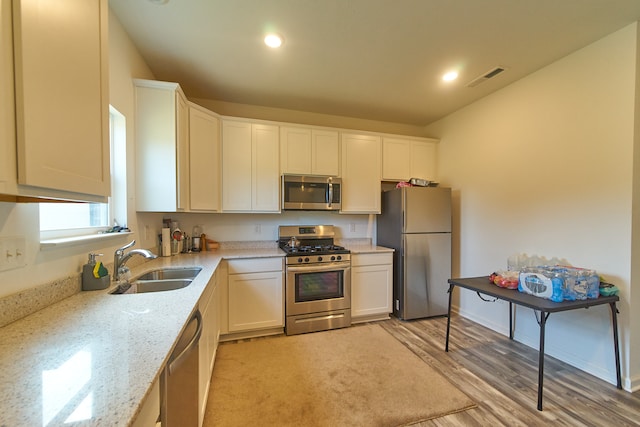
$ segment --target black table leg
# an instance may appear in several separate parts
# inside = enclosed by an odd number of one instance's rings
[[[622,390],[621,378],[620,361],[619,340],[618,336],[617,317],[617,311],[615,302],[611,302],[610,305],[612,317],[613,333],[614,345],[614,349],[616,368],[616,372],[617,388]]]
[[[546,317],[545,312],[541,312],[540,321],[540,333],[539,356],[539,361],[538,384],[538,399],[537,410],[542,411],[543,388],[544,366],[544,357],[545,331]]]
[[[514,334],[513,331],[513,311],[512,302],[509,302],[509,337],[512,341],[513,339]]]
[[[454,288],[454,284],[450,284],[449,287],[448,294],[449,292],[448,310],[447,315],[447,324],[446,337],[445,352],[448,352],[449,338],[450,330],[451,316],[452,294]]]

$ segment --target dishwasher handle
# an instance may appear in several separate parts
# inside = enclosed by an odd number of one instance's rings
[[[199,310],[196,310],[193,316],[189,322],[197,321],[197,325],[196,330],[193,336],[189,342],[185,347],[178,355],[174,357],[169,361],[168,370],[170,375],[179,367],[186,357],[191,350],[197,345],[202,333],[202,316]]]

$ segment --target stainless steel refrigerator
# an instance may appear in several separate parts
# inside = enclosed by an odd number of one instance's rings
[[[448,280],[451,276],[451,192],[450,188],[432,187],[403,187],[382,193],[382,212],[377,218],[377,241],[378,245],[394,248],[393,298],[394,316],[404,320],[446,315],[448,306]]]

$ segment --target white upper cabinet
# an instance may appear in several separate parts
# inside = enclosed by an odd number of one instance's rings
[[[11,0],[0,0],[0,194],[15,194],[17,190],[16,147],[15,128],[14,91],[12,30],[11,7]]]
[[[340,176],[340,155],[339,134],[337,131],[312,129],[312,142],[311,173],[315,175],[319,175]]]
[[[218,212],[221,208],[220,195],[221,191],[220,162],[221,158],[220,137],[220,121],[216,114],[195,104],[189,102],[189,145],[190,207],[192,211],[199,211]]]
[[[386,181],[407,181],[411,178],[419,178],[433,181],[437,181],[437,169],[436,169],[438,141],[433,139],[414,139],[390,137],[383,137],[383,160],[382,179]]]
[[[263,212],[280,212],[280,202],[279,145],[279,131],[278,126],[258,124],[252,124],[252,210]]]
[[[279,188],[280,184],[279,163],[279,126],[223,119],[222,127],[222,210],[228,212],[279,212]]]
[[[134,79],[136,111],[136,207],[138,211],[165,212],[187,211],[189,207],[189,179],[188,110],[187,101],[179,85],[174,83]]]
[[[322,175],[339,176],[340,165],[339,158],[340,151],[339,146],[339,131],[283,126],[280,130],[280,152],[281,171],[285,174],[316,175]]]
[[[380,213],[381,205],[381,164],[382,158],[381,137],[376,135],[343,133],[341,142],[342,148],[341,166],[342,176],[342,206],[341,213]]]
[[[287,127],[280,127],[280,161],[283,174],[298,174],[302,175],[311,173],[311,129],[307,128]]]
[[[2,24],[1,55],[1,131],[0,192],[20,196],[32,196],[94,201],[105,201],[110,192],[108,85],[108,7],[107,0],[69,0],[59,1],[17,0],[13,1],[3,0],[0,11]],[[15,84],[15,108],[13,88]]]

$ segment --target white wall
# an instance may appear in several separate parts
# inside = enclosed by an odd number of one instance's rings
[[[441,139],[439,157],[440,183],[452,187],[455,198],[454,277],[486,275],[497,269],[506,268],[507,256],[522,253],[564,258],[574,265],[593,268],[621,289],[620,322],[623,376],[629,389],[631,377],[638,384],[640,354],[631,351],[631,264],[632,198],[636,83],[637,25],[633,24],[574,53],[428,127],[427,132]],[[615,371],[608,305],[585,310],[553,314],[547,324],[546,351],[550,354],[615,384]],[[484,303],[473,293],[462,291],[458,308],[461,314],[499,331],[508,332],[508,305],[504,303]],[[532,311],[522,308],[518,311],[516,338],[537,349],[539,329]]]

